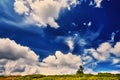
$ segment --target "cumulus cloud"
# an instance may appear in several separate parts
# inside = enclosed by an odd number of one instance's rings
[[[50,27],[57,28],[59,27],[59,25],[56,20],[59,18],[59,13],[60,15],[61,10],[67,8],[65,9],[71,10],[71,7],[77,7],[75,6],[83,2],[82,1],[82,0],[81,1],[77,0],[33,0],[35,1],[31,0],[15,0],[14,4],[14,8],[15,12],[19,14],[20,15],[24,15],[25,18],[24,23],[27,24],[31,24],[35,25],[34,24],[40,27],[47,27],[49,25]],[[93,5],[96,5],[94,6],[100,8],[101,6],[101,2],[104,0],[94,0]],[[90,23],[87,25],[89,26],[92,24]]]
[[[15,71],[19,71],[17,72],[23,71],[24,73],[25,65],[32,65],[36,63],[37,64],[38,59],[39,61],[39,56],[29,48],[25,46],[20,46],[22,45],[18,44],[14,41],[7,38],[2,38],[4,39],[0,39],[0,46],[1,44],[0,49],[0,63],[1,63],[0,65],[2,68],[0,71],[2,71],[0,74],[9,75],[13,73]]]
[[[96,74],[99,72],[95,72],[94,69],[98,67],[96,66],[99,66],[99,63],[106,62],[110,62],[110,65],[118,67],[120,66],[116,65],[120,63],[119,57],[120,59],[119,53],[120,55],[120,50],[119,52],[120,48],[120,43],[119,45],[120,42],[117,42],[113,47],[112,44],[108,42],[103,42],[105,43],[100,44],[98,48],[94,49],[96,48],[86,49],[84,50],[84,54],[82,55],[83,59],[82,57],[83,61],[83,65],[87,66],[86,67],[85,71],[83,71],[87,74],[92,73],[92,74]],[[120,72],[116,70],[104,71],[106,70],[102,71],[98,71],[104,73],[104,72],[107,73],[105,72],[109,73],[116,74],[120,73]]]
[[[24,15],[26,17],[25,22],[25,23],[30,24],[36,24],[38,26],[47,27],[45,26],[49,25],[54,28],[58,28],[59,26],[57,22],[56,21],[59,17],[59,16],[61,9],[62,9],[66,8],[70,10],[71,6],[75,6],[80,3],[79,2],[78,0],[33,0],[35,1],[31,0],[15,0],[14,4],[14,8],[15,12],[19,14],[20,15]]]
[[[57,20],[59,17],[61,13],[61,10],[65,10],[66,9],[71,10],[71,7],[75,7],[79,4],[82,4],[83,1],[88,1],[86,0],[14,0],[10,2],[7,0],[2,0],[0,3],[0,7],[5,10],[2,12],[7,15],[7,16],[11,18],[10,19],[6,19],[4,16],[0,16],[1,17],[1,21],[6,23],[9,24],[17,26],[21,26],[25,25],[23,26],[30,25],[36,25],[40,27],[47,27],[49,25],[51,27],[56,28],[60,27],[58,22],[57,21]],[[92,6],[97,7],[101,7],[101,4],[103,0],[89,0],[92,4]],[[13,13],[11,10],[14,6],[14,11],[17,13]],[[9,6],[11,9],[8,9]],[[18,19],[19,17],[19,21]]]
[[[56,51],[55,54],[56,55],[50,55],[42,60],[43,61],[39,62],[39,56],[33,51],[29,48],[16,43],[16,42],[7,38],[3,38],[1,39],[0,40],[0,46],[1,44],[0,49],[0,75],[20,75],[37,74],[53,75],[58,74],[75,74],[77,69],[79,68],[79,65],[82,65],[82,61],[80,56],[78,55],[73,55],[72,53],[64,54],[60,51]]]
[[[28,59],[32,60],[37,61],[39,57],[40,56],[38,56],[31,50],[27,47],[23,46],[19,45],[21,44],[16,44],[16,42],[12,40],[11,42],[11,40],[7,38],[8,39],[0,39],[0,59],[4,59],[5,57],[5,59],[16,60],[22,58],[26,59],[30,60]]]
[[[45,66],[46,72],[44,71],[43,70],[43,74],[47,72],[49,73],[52,74],[56,74],[56,70],[57,72],[57,74],[71,74],[76,73],[76,70],[80,67],[78,66],[82,65],[82,61],[80,57],[81,56],[73,55],[72,53],[64,54],[62,52],[58,51],[56,51],[55,55],[51,55],[44,59],[43,58],[43,62],[41,64],[44,68]],[[47,68],[49,69],[46,69]],[[49,71],[50,70],[52,71]]]
[[[50,55],[42,60],[43,61],[39,62],[39,56],[33,51],[29,48],[16,43],[16,42],[7,38],[3,38],[1,39],[0,40],[0,75],[20,75],[37,74],[53,75],[58,74],[75,74],[80,65],[86,66],[84,72],[87,74],[91,73],[94,74],[98,73],[96,72],[95,72],[93,68],[97,68],[96,67],[99,62],[105,62],[109,60],[113,63],[111,64],[114,65],[120,62],[119,57],[119,53],[120,55],[118,48],[119,50],[119,43],[118,41],[114,47],[111,46],[109,42],[102,43],[97,49],[92,48],[90,49],[86,49],[84,55],[74,55],[71,53],[69,53],[65,54],[60,51],[56,51],[55,54],[56,55]],[[116,71],[111,71],[111,73],[116,73]],[[116,56],[115,57],[111,56],[111,54]],[[97,60],[94,60],[95,59]]]
[[[28,11],[29,13],[29,8],[28,10],[27,6],[24,5],[23,1],[21,1],[17,0],[14,5],[16,7],[13,9],[17,10],[15,11],[19,13],[17,14],[23,14],[23,13],[27,14]],[[20,9],[20,7],[21,7],[21,8]]]
[[[84,52],[84,56],[86,57],[82,58],[84,59],[82,60],[86,62],[84,62],[84,65],[88,65],[86,64],[88,63],[92,65],[92,63],[96,63],[96,65],[101,62],[111,62],[112,65],[115,65],[119,63],[120,61],[118,58],[120,58],[119,54],[120,56],[120,42],[117,42],[113,47],[112,44],[108,42],[105,42],[101,44],[100,45],[99,47],[95,49],[93,48],[89,49],[85,49]],[[88,60],[90,61],[86,61],[85,61],[85,60]],[[89,68],[89,65],[88,66]]]
[[[117,42],[115,46],[114,45],[114,49],[113,47],[111,51],[116,57],[120,57],[120,42]]]

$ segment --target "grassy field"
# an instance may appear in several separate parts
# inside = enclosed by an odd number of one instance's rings
[[[34,75],[20,76],[0,76],[0,80],[120,80],[120,74],[110,74],[106,73],[108,74],[105,73],[103,74],[93,75],[89,74],[85,74],[71,75],[56,75],[50,76],[40,75],[38,74]]]

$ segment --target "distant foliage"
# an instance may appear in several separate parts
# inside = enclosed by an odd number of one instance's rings
[[[80,65],[78,70],[77,70],[76,74],[84,74],[83,70],[84,70],[83,66]]]

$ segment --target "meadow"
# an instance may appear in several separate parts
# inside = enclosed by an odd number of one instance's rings
[[[104,73],[100,73],[96,75],[88,74],[82,74],[68,75],[46,75],[48,76],[44,75],[37,74],[33,75],[19,76],[0,76],[0,80],[120,80],[120,74],[116,74]]]

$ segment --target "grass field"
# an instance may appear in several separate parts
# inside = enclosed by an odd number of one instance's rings
[[[21,76],[0,76],[0,80],[120,80],[120,74],[110,74],[106,73],[108,74],[104,73],[105,74],[102,73],[97,75],[85,74],[71,75],[56,75],[48,76],[37,74],[33,75]]]

